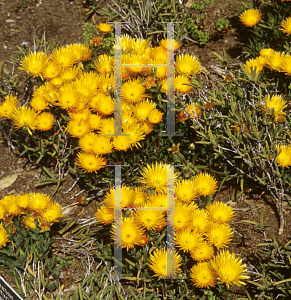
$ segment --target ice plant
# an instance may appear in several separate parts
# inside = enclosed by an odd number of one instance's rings
[[[42,76],[43,71],[44,71],[47,66],[49,61],[48,58],[47,54],[43,52],[33,52],[28,55],[29,56],[24,57],[20,64],[22,66],[18,68],[21,70],[24,70],[28,72],[35,77]]]
[[[217,191],[217,187],[218,188],[216,179],[211,175],[206,173],[200,173],[195,177],[193,181],[197,188],[199,194],[205,196],[211,195],[215,193]]]
[[[175,63],[175,69],[178,74],[182,75],[191,76],[193,71],[195,75],[196,74],[200,73],[203,68],[201,66],[199,61],[196,56],[187,54],[181,54],[177,56]]]
[[[112,29],[110,25],[111,24],[104,23],[100,23],[97,28],[102,34],[106,34],[110,33]]]
[[[46,222],[52,223],[53,222],[59,222],[59,220],[63,215],[62,208],[60,204],[56,203],[52,203],[41,215],[41,219]]]
[[[238,286],[242,285],[246,284],[241,280],[247,279],[250,277],[246,275],[246,268],[245,264],[243,264],[241,259],[235,257],[235,255],[230,253],[227,249],[226,251],[221,251],[221,252],[217,254],[217,256],[212,259],[211,264],[211,265],[217,274],[219,282],[225,283],[228,288],[232,283]]]
[[[1,249],[6,246],[6,244],[10,241],[9,236],[6,230],[2,224],[0,226],[0,249]]]
[[[79,153],[78,153],[76,162],[77,166],[81,169],[86,173],[89,173],[96,172],[100,169],[104,167],[105,167],[104,159],[101,157],[94,154],[93,154],[81,152]]]
[[[270,98],[270,95],[267,95],[267,96],[264,101],[263,101],[259,104],[260,108],[264,111],[264,113],[268,112],[270,113],[273,109],[274,111],[273,115],[274,121],[279,122],[283,121],[285,118],[285,112],[282,111],[286,108],[287,101],[284,101],[280,95],[272,95]]]
[[[222,202],[215,202],[206,206],[206,210],[208,213],[210,218],[213,222],[222,223],[227,223],[232,221],[234,217],[234,212],[231,206],[228,205]]]
[[[198,247],[195,248],[190,250],[190,254],[193,259],[199,262],[204,261],[211,259],[214,254],[214,247],[205,241],[204,241],[200,243]]]
[[[184,180],[177,182],[177,184],[175,186],[175,195],[179,201],[187,203],[189,203],[197,198],[198,194],[198,192],[195,185],[192,180]]]
[[[108,208],[105,206],[101,206],[101,208],[98,208],[95,214],[95,217],[98,222],[102,224],[107,225],[113,223],[114,219],[115,219],[114,210],[113,208]]]
[[[36,129],[43,131],[47,131],[51,129],[53,127],[54,123],[54,115],[48,112],[44,112],[39,115],[38,116],[36,120]]]
[[[254,74],[259,74],[263,69],[264,65],[261,60],[260,57],[255,58],[257,59],[252,59],[248,60],[244,66],[244,68],[249,75],[251,75],[252,70],[256,73]]]
[[[155,273],[154,276],[157,277],[162,277],[173,276],[177,274],[178,273],[181,262],[182,259],[180,255],[175,252],[171,250],[166,251],[166,249],[157,249],[151,254],[150,255],[149,262],[148,264],[151,270]]]
[[[179,231],[176,231],[175,234],[175,241],[176,246],[185,252],[191,251],[194,249],[199,248],[203,240],[203,235],[196,231],[192,231],[190,228]]]
[[[281,26],[280,30],[287,34],[288,37],[291,33],[291,17],[288,17],[288,18],[284,20],[281,24]]]
[[[175,51],[179,49],[181,47],[180,43],[175,40],[174,41],[172,40],[164,39],[160,41],[160,46],[164,48],[165,49],[175,50]],[[174,45],[174,47],[171,46]]]
[[[208,228],[206,233],[207,235],[207,240],[211,243],[218,249],[226,247],[228,247],[227,244],[231,241],[233,234],[233,233],[230,226],[224,224],[212,223],[210,227]]]
[[[213,269],[209,263],[205,262],[201,262],[196,265],[192,267],[190,275],[191,280],[196,287],[201,288],[209,288],[215,286],[216,282],[216,275]]]
[[[281,145],[277,145],[277,151],[279,154],[276,159],[277,164],[282,167],[287,167],[288,169],[290,165],[291,167],[291,146]]]
[[[245,10],[239,17],[241,22],[247,27],[252,27],[259,23],[261,19],[262,15],[259,9],[247,9],[249,10]]]
[[[11,95],[7,95],[6,97],[5,95],[4,101],[1,105],[0,103],[0,117],[5,118],[11,119],[9,118],[11,118],[15,110],[16,110],[18,101],[17,98]]]
[[[17,128],[15,129],[19,129],[25,126],[28,131],[31,136],[32,134],[31,130],[35,130],[36,128],[36,121],[38,114],[37,112],[36,112],[32,109],[25,106],[23,106],[15,110],[11,118],[12,120],[13,125]]]

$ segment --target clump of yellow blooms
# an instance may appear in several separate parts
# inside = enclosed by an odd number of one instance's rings
[[[13,225],[13,218],[19,215],[22,219],[22,222],[27,230],[36,229],[37,225],[36,220],[38,220],[39,225],[42,231],[50,230],[50,226],[54,223],[59,221],[63,214],[61,205],[57,203],[52,201],[50,197],[44,194],[38,193],[31,193],[27,194],[22,194],[18,196],[14,195],[9,195],[1,199],[0,200],[0,248],[5,247],[7,242],[9,242],[9,237],[4,226]]]
[[[179,251],[168,251],[164,248],[158,248],[150,254],[148,265],[153,272],[153,276],[161,278],[178,275],[180,271],[181,261],[183,252],[189,253],[193,260],[193,268],[189,270],[191,279],[194,285],[201,288],[209,288],[215,285],[218,279],[228,285],[232,284],[241,285],[243,279],[248,278],[245,274],[246,270],[244,264],[231,253],[219,251],[226,248],[234,235],[229,224],[234,218],[235,214],[231,206],[221,202],[210,204],[204,209],[199,209],[196,203],[198,197],[213,195],[217,190],[217,182],[210,174],[202,173],[190,179],[177,181],[171,166],[156,163],[145,167],[141,174],[140,182],[143,186],[135,189],[125,186],[112,188],[106,193],[104,204],[95,214],[98,223],[106,225],[112,224],[111,236],[119,247],[128,249],[146,245],[152,232],[159,232],[167,226],[167,221],[174,229],[175,244]],[[224,267],[220,257],[226,255],[229,263],[226,268],[233,268],[233,276],[227,278],[221,276],[220,269]],[[120,222],[115,220],[116,210],[122,210]],[[174,188],[166,186],[171,182],[174,184]],[[169,194],[173,192],[173,199]]]

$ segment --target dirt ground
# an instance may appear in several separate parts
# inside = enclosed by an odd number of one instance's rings
[[[46,41],[50,42],[55,41],[59,42],[61,46],[72,43],[83,42],[83,34],[82,29],[84,22],[92,22],[92,18],[87,19],[86,10],[88,3],[84,0],[41,0],[37,1],[11,0],[0,0],[0,62],[4,61],[9,69],[14,67],[9,59],[17,50],[17,46],[25,45],[34,49],[34,38],[40,38],[45,34]],[[278,236],[279,222],[275,207],[268,200],[251,189],[238,199],[231,201],[231,187],[225,187],[213,200],[227,202],[236,210],[236,218],[232,224],[235,231],[235,236],[230,246],[230,250],[243,257],[244,261],[250,259],[256,250],[256,245],[265,238],[272,239],[274,234],[279,241],[285,242],[291,238],[291,219],[286,217],[290,212],[290,206],[285,206],[286,223],[283,235]],[[216,0],[215,5],[211,5],[207,12],[207,27],[211,28],[220,17],[229,18],[231,26],[226,30],[220,33],[212,33],[210,41],[202,47],[195,43],[186,43],[181,51],[196,55],[205,69],[202,75],[205,84],[210,86],[210,82],[215,82],[220,78],[222,69],[215,60],[216,58],[212,51],[222,54],[222,49],[225,48],[230,60],[230,66],[228,71],[234,71],[239,68],[239,63],[242,53],[246,46],[247,40],[246,32],[239,22],[236,7],[231,0]],[[18,174],[15,182],[5,189],[0,190],[0,198],[10,194],[18,194],[22,192],[42,192],[51,195],[54,190],[55,186],[49,186],[42,188],[35,188],[34,183],[44,177],[39,166],[31,162],[26,158],[22,158],[10,151],[2,135],[0,133],[0,179],[13,174]],[[67,193],[75,180],[68,174],[66,179],[53,199],[63,206],[71,205],[77,202],[77,196],[81,188],[77,185]],[[73,205],[65,217],[76,217],[84,219],[94,218],[95,207],[99,205],[97,198],[84,207]],[[76,265],[63,272],[62,276],[65,289],[70,289],[84,272],[82,264],[75,259]],[[259,222],[262,210],[264,210],[264,221],[271,226],[262,230],[251,224],[242,223],[241,220],[248,220]],[[237,296],[245,296],[243,288],[234,290]],[[17,8],[22,3],[28,3],[27,7]],[[21,76],[20,71],[15,70],[15,76]],[[7,278],[11,285],[15,286],[11,278]]]

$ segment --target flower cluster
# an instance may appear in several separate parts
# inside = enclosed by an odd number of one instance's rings
[[[233,255],[228,252],[218,252],[227,247],[232,238],[233,233],[229,224],[234,218],[234,213],[232,208],[226,204],[217,202],[209,205],[204,209],[199,209],[195,202],[199,196],[206,196],[214,194],[217,189],[217,182],[211,175],[204,173],[199,174],[190,180],[182,180],[177,182],[174,174],[170,166],[155,164],[145,167],[141,175],[140,182],[143,186],[133,189],[125,186],[112,188],[105,196],[105,205],[98,209],[95,215],[98,222],[105,225],[113,223],[111,233],[114,240],[120,247],[128,249],[147,244],[152,231],[160,231],[168,225],[166,217],[168,214],[168,221],[175,230],[175,243],[178,249],[183,252],[189,252],[195,263],[190,273],[195,286],[208,288],[215,285],[217,279],[226,284],[242,284],[241,280],[245,278],[245,266]],[[175,276],[180,270],[182,256],[175,251],[167,251],[163,248],[158,248],[150,254],[148,265],[156,277]],[[123,210],[121,223],[114,222],[116,210]],[[228,272],[230,276],[221,276],[223,267]],[[171,193],[175,195],[171,199]],[[226,259],[228,265],[224,264]]]
[[[42,230],[45,231],[49,230],[51,225],[55,222],[59,222],[59,219],[63,216],[62,209],[61,205],[57,203],[52,202],[51,198],[45,194],[35,193],[28,194],[24,194],[17,196],[13,195],[9,195],[5,197],[0,200],[0,221],[5,225],[9,224],[13,224],[13,217],[18,216],[22,216],[22,221],[24,225],[28,230],[36,228],[36,224],[35,220],[37,219]],[[0,227],[0,248],[6,245],[9,240],[8,235],[2,224]]]
[[[245,10],[239,17],[241,22],[247,27],[252,27],[259,23],[262,17],[262,15],[259,9],[247,9],[249,10]]]

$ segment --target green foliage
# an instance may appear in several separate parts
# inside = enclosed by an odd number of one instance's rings
[[[195,20],[192,18],[188,18],[186,22],[186,27],[190,34],[190,35],[193,39],[198,41],[200,45],[206,45],[209,40],[209,32],[206,32],[202,30],[203,28],[204,26],[203,25],[199,26],[197,25]],[[202,29],[198,29],[201,28],[202,28]]]
[[[214,0],[198,0],[200,1],[195,1],[192,3],[190,8],[197,11],[201,12],[206,9],[208,5],[210,5],[214,3]]]
[[[30,7],[36,5],[38,2],[38,0],[25,0],[23,1],[18,4],[17,3],[17,7],[18,9]]]
[[[65,257],[56,256],[56,267],[61,270],[64,268],[67,268],[71,266],[73,266],[76,264],[73,261],[73,256],[63,256]]]
[[[224,18],[221,18],[216,22],[215,29],[220,32],[230,24],[229,20],[228,20]]]

